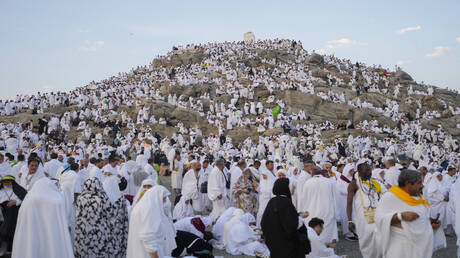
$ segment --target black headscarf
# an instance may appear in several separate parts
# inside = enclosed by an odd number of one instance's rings
[[[274,195],[279,196],[281,195],[291,198],[291,193],[289,187],[289,179],[287,178],[280,178],[275,181],[272,192],[273,192]]]
[[[270,256],[273,258],[304,258],[306,254],[310,253],[310,245],[307,234],[307,229],[303,225],[299,230],[298,223],[298,213],[292,202],[289,187],[289,179],[285,178],[280,178],[275,181],[273,188],[273,193],[275,197],[271,198],[266,207],[261,220],[261,227],[266,244],[270,252]]]

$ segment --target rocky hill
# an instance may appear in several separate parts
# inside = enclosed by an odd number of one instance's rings
[[[201,102],[203,106],[202,113],[207,114],[211,101],[227,105],[231,103],[232,95],[225,93],[219,96],[215,91],[220,85],[237,84],[247,87],[254,83],[254,78],[248,75],[252,71],[264,71],[268,73],[272,83],[279,85],[295,85],[286,89],[274,88],[271,95],[268,86],[262,81],[253,90],[254,96],[251,101],[240,97],[234,106],[241,111],[246,102],[262,102],[265,108],[272,109],[279,105],[275,102],[267,103],[267,99],[272,95],[285,104],[284,115],[296,114],[302,109],[309,119],[292,121],[292,125],[310,123],[317,124],[329,121],[335,124],[351,122],[356,125],[364,121],[377,120],[381,127],[396,127],[400,119],[393,119],[377,110],[389,108],[388,103],[395,100],[404,121],[415,120],[419,108],[420,122],[425,129],[436,129],[440,124],[446,132],[460,140],[460,129],[456,128],[460,121],[460,115],[454,113],[460,106],[460,95],[450,90],[432,87],[434,93],[430,94],[428,86],[418,83],[408,74],[401,70],[392,71],[362,64],[352,64],[347,60],[307,52],[298,44],[278,44],[276,48],[263,48],[256,44],[228,43],[237,49],[246,48],[242,55],[234,51],[223,51],[217,54],[212,52],[226,45],[206,45],[171,51],[167,55],[156,58],[148,66],[138,67],[120,77],[114,77],[79,88],[79,93],[89,94],[102,86],[119,87],[130,85],[148,84],[151,89],[160,91],[164,101],[145,97],[136,97],[142,104],[129,107],[123,102],[113,108],[117,113],[115,119],[121,119],[121,112],[125,111],[135,122],[138,110],[146,106],[156,118],[167,118],[170,126],[147,123],[141,126],[147,125],[163,136],[170,136],[178,130],[177,123],[182,122],[186,128],[199,127],[205,136],[218,133],[218,128],[192,108],[186,108],[168,103],[167,99],[169,95],[183,96],[185,102],[192,98]],[[0,117],[0,122],[24,122],[37,119],[46,115],[54,115],[58,116],[67,111],[82,110],[72,100],[69,106],[62,105],[45,109],[44,114],[32,115],[31,110],[14,115]],[[249,136],[256,140],[259,135],[256,124],[242,127],[234,127],[230,130],[226,130],[225,134],[231,136],[235,142],[240,142]],[[344,131],[332,130],[322,134],[324,139],[332,139],[337,135],[356,134],[367,134],[358,129]],[[219,62],[230,70],[238,71],[236,78],[230,79],[221,69],[208,69],[217,58]],[[176,82],[177,78],[186,73],[192,74],[198,82],[184,85]],[[330,91],[337,95],[343,94],[346,103],[334,102],[327,98]],[[302,92],[296,85],[308,85],[314,86],[314,94]],[[267,129],[262,135],[279,134],[283,132],[282,128]],[[359,93],[356,87],[362,88],[366,84],[379,90]],[[358,107],[348,103],[369,102],[373,107]],[[423,113],[437,112],[441,117],[423,118]],[[163,71],[170,79],[165,79],[151,74],[156,71]],[[69,134],[71,139],[79,138],[79,134],[73,126]],[[371,84],[367,83],[369,76],[376,78]],[[303,71],[304,79],[297,79]],[[247,115],[253,121],[257,116]],[[395,97],[396,86],[400,93]],[[103,130],[94,127],[95,132]],[[208,93],[209,98],[201,98]],[[386,137],[386,133],[377,136]],[[199,81],[205,77],[204,83]]]

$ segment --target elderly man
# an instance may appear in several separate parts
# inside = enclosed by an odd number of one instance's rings
[[[398,184],[398,176],[400,175],[400,171],[399,170],[395,165],[396,165],[396,161],[394,159],[390,159],[385,162],[386,171],[385,172],[385,178],[384,178],[387,183],[393,186]]]
[[[51,178],[55,178],[58,170],[62,165],[63,167],[62,161],[61,163],[58,159],[58,154],[54,153],[51,153],[50,156],[51,159],[47,162],[44,165],[45,174],[49,177]]]
[[[182,195],[188,200],[192,200],[192,206],[194,210],[197,214],[201,215],[203,211],[203,205],[200,196],[199,188],[198,187],[200,179],[203,175],[203,173],[201,170],[201,165],[199,161],[194,161],[191,165],[191,169],[185,174],[183,178],[182,189]]]
[[[230,171],[231,176],[230,181],[230,193],[234,192],[233,191],[233,188],[238,179],[240,178],[243,173],[243,171],[246,167],[247,165],[244,159],[238,161],[237,165],[233,167]],[[233,200],[232,196],[230,196],[233,206],[237,207],[237,200]]]
[[[312,177],[311,174],[311,168],[315,165],[313,161],[309,160],[304,165],[303,169],[297,179],[297,183],[296,188],[298,189],[296,192],[297,196],[297,200],[296,207],[299,207],[299,201],[300,201],[302,196],[302,192],[303,186],[306,181]]]
[[[311,169],[313,177],[305,182],[301,190],[302,194],[299,204],[298,211],[301,212],[307,212],[311,215],[307,218],[306,217],[305,223],[309,222],[311,218],[317,217],[324,220],[324,231],[320,236],[322,243],[331,243],[335,240],[338,240],[338,233],[336,219],[336,194],[335,183],[328,178],[323,177],[321,174],[321,169],[315,166]]]
[[[403,257],[410,258],[431,257],[433,252],[433,242],[434,236],[433,232],[440,227],[440,222],[436,219],[430,218],[430,205],[422,198],[421,191],[423,187],[421,173],[413,170],[403,170],[399,176],[397,185],[393,185],[380,201],[375,213],[375,222],[378,229],[382,235],[382,243],[383,257]]]
[[[224,168],[224,159],[220,159],[216,161],[214,169],[210,173],[208,180],[208,198],[212,201],[213,209],[210,215],[215,222],[219,216],[228,208],[229,202],[228,191],[230,187],[230,182],[225,174],[223,170]]]

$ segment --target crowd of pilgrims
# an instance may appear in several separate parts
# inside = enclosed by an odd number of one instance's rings
[[[93,82],[88,86],[75,89],[67,93],[62,92],[40,93],[33,95],[17,95],[13,100],[0,100],[0,115],[12,115],[30,110],[33,114],[41,114],[50,107],[77,105],[81,110],[72,112],[67,112],[56,118],[47,117],[45,122],[52,122],[47,130],[54,130],[58,124],[65,131],[70,131],[72,120],[80,130],[86,129],[90,120],[101,127],[118,122],[112,118],[117,116],[120,123],[129,127],[147,123],[168,124],[168,116],[155,117],[146,106],[142,107],[143,99],[162,101],[197,112],[218,129],[220,134],[235,127],[241,127],[249,124],[259,126],[258,132],[263,132],[267,129],[284,126],[299,129],[303,126],[292,122],[310,119],[303,110],[289,113],[285,110],[286,103],[278,97],[283,91],[295,90],[316,95],[327,101],[350,105],[359,108],[369,108],[395,121],[406,119],[407,115],[400,112],[398,101],[403,101],[407,104],[416,104],[415,117],[409,117],[410,122],[421,119],[428,120],[441,117],[440,111],[427,109],[422,105],[419,96],[435,94],[432,85],[423,90],[419,86],[415,91],[412,85],[408,86],[407,94],[400,93],[401,85],[390,85],[390,78],[379,74],[376,66],[366,66],[362,63],[356,63],[330,55],[324,56],[325,67],[336,67],[336,73],[327,73],[327,77],[321,77],[304,62],[312,55],[304,50],[300,41],[282,40],[262,40],[251,44],[240,42],[210,43],[176,48],[165,56],[159,56],[151,65],[139,67],[127,73],[122,73],[99,82]],[[172,88],[200,85],[212,85],[211,89],[201,91],[197,97],[181,95],[177,96],[174,91],[164,94],[160,86],[167,85]],[[204,57],[200,62],[181,64],[168,68],[158,62],[166,63],[176,61],[177,51],[191,51],[202,53]],[[360,97],[364,93],[378,93],[384,95],[386,99],[382,106],[375,106]],[[125,112],[116,112],[118,106],[137,107],[139,111],[135,117],[131,117]],[[452,114],[460,114],[460,108],[440,100],[444,109],[449,109]],[[347,98],[342,88],[346,87],[357,93],[355,98]],[[268,90],[269,96],[265,98],[257,98],[257,90],[262,88]],[[280,51],[292,58],[268,57],[274,51]],[[216,100],[221,96],[230,96],[230,103]],[[258,65],[247,65],[247,60],[257,60]],[[273,115],[273,107],[279,107],[279,114]],[[318,83],[329,87],[314,89]]]
[[[0,199],[3,221],[0,227],[0,254],[12,251],[12,257],[176,257],[187,255],[212,258],[213,249],[225,250],[228,254],[267,257],[336,257],[336,241],[358,241],[362,257],[430,257],[434,251],[446,247],[445,236],[460,232],[460,223],[455,223],[460,213],[460,180],[456,181],[459,165],[458,142],[440,126],[433,130],[422,128],[420,120],[440,117],[438,110],[425,110],[420,100],[412,100],[411,95],[433,95],[433,87],[423,91],[408,89],[406,103],[417,101],[416,117],[410,119],[398,109],[399,84],[389,91],[389,79],[378,75],[371,67],[325,55],[325,63],[335,65],[341,74],[352,74],[348,86],[359,94],[355,99],[347,99],[337,86],[346,84],[341,77],[329,74],[327,80],[315,76],[303,62],[310,56],[297,41],[267,40],[250,44],[238,42],[213,43],[180,47],[158,60],[172,61],[176,51],[202,51],[207,58],[201,63],[181,65],[169,70],[161,66],[142,67],[67,93],[48,93],[17,97],[0,103],[0,115],[7,116],[32,110],[32,114],[43,114],[49,108],[78,105],[79,110],[64,112],[61,116],[46,115],[26,123],[0,123]],[[310,123],[306,112],[288,113],[278,92],[294,90],[317,95],[327,101],[352,105],[358,108],[371,108],[397,122],[397,127],[382,126],[376,120],[339,124],[331,122]],[[218,134],[203,135],[199,126],[188,127],[180,122],[172,124],[168,116],[155,117],[149,107],[142,104],[145,99],[162,101],[195,111],[218,128]],[[238,144],[225,134],[230,129],[250,125],[258,125],[258,134],[273,128],[284,128],[284,134],[259,137],[257,141],[249,138]],[[205,92],[198,98],[162,94],[158,84],[166,83],[173,87],[191,87],[198,84],[217,84],[215,92]],[[322,135],[325,131],[349,128],[389,135],[383,139],[366,136],[335,137],[333,141],[324,143]],[[260,67],[249,67],[239,60],[251,60],[268,50],[282,50],[295,57],[294,61],[262,58]],[[365,92],[377,92],[388,97],[384,107],[376,107],[358,97]],[[149,126],[153,123],[177,127],[172,137],[163,137]],[[258,87],[265,87],[271,95],[265,99],[254,99]],[[319,82],[332,86],[329,91],[315,91],[313,84]],[[117,112],[119,106],[127,106],[139,111],[132,118],[127,111]],[[229,103],[214,101],[222,95],[231,97]],[[444,104],[454,114],[459,114],[459,107]],[[68,133],[76,129],[80,135],[72,141]],[[358,73],[365,78],[364,84],[358,83]],[[279,108],[277,115],[271,110],[275,105]],[[205,109],[204,100],[210,103]]]
[[[375,222],[369,222],[367,210],[378,209],[385,197],[400,189],[402,173],[417,173],[424,186],[418,200],[427,200],[421,206],[427,208],[417,212],[437,221],[432,223],[436,228],[422,253],[430,257],[434,250],[446,247],[445,234],[450,235],[458,231],[454,220],[458,217],[460,181],[456,181],[459,166],[457,142],[440,129],[412,137],[405,131],[397,131],[400,142],[390,139],[379,140],[369,137],[355,137],[337,138],[334,144],[324,144],[319,138],[284,135],[259,138],[259,143],[254,143],[249,139],[234,147],[230,137],[206,137],[203,145],[191,144],[193,138],[150,136],[152,144],[145,144],[145,135],[133,133],[136,141],[129,146],[109,144],[95,136],[89,144],[59,144],[46,140],[46,131],[40,136],[26,124],[1,124],[0,173],[2,177],[0,195],[3,219],[0,229],[1,252],[12,251],[13,257],[147,257],[152,253],[161,257],[187,255],[210,258],[213,248],[225,250],[228,254],[267,257],[301,257],[308,253],[309,257],[334,257],[334,249],[340,233],[346,241],[359,241],[361,254],[365,257],[397,257],[386,254],[392,244],[414,240],[403,234],[412,234],[420,238],[429,238],[427,232],[396,232],[375,216]],[[403,245],[410,257],[420,257],[421,246],[417,245],[411,249]],[[162,185],[169,186],[169,176],[172,192]]]

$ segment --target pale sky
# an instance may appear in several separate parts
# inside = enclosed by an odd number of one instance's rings
[[[24,1],[0,0],[0,86],[2,99],[12,97],[19,93],[34,93],[38,91],[60,90],[67,91],[87,84],[93,80],[101,80],[139,65],[147,65],[155,56],[166,54],[172,46],[193,43],[233,41],[242,40],[244,32],[253,31],[257,39],[283,38],[301,40],[305,49],[334,54],[339,57],[372,64],[379,64],[392,69],[397,63],[416,80],[439,86],[460,90],[458,75],[460,68],[460,1],[248,1],[114,1]]]

